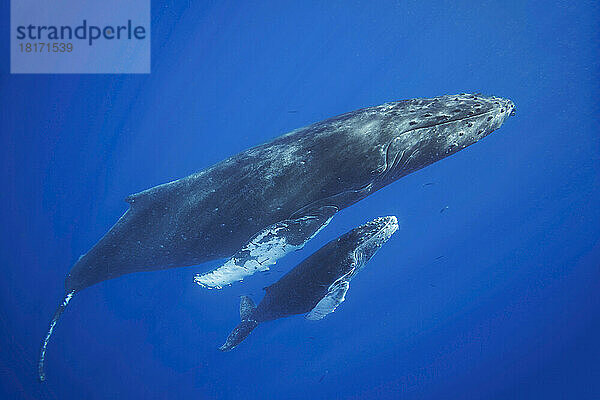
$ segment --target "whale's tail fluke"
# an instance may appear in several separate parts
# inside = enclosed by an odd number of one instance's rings
[[[66,308],[69,302],[75,293],[75,291],[70,291],[65,297],[62,302],[58,307],[52,319],[47,333],[42,345],[40,352],[40,356],[38,364],[38,371],[40,383],[41,382],[45,381],[44,365],[47,347],[51,336],[56,325],[58,320]]]
[[[219,349],[222,351],[228,351],[234,348],[246,338],[259,323],[255,318],[254,313],[256,306],[250,297],[242,295],[240,305],[240,317],[241,321],[232,332],[231,332],[226,341]]]

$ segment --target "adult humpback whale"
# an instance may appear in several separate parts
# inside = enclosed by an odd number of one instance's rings
[[[240,322],[220,348],[223,351],[231,350],[244,340],[260,323],[292,315],[307,313],[305,318],[314,320],[321,319],[336,309],[345,299],[350,280],[361,270],[377,251],[399,227],[395,215],[376,219],[358,227],[331,241],[306,259],[275,283],[265,288],[266,294],[257,307],[249,297],[243,295],[240,305]]]
[[[65,280],[65,296],[55,313],[40,351],[39,376],[44,381],[44,361],[48,342],[58,319],[75,293],[96,283],[130,273],[193,265],[220,258],[231,257],[224,266],[197,279],[198,283],[211,287],[218,287],[240,279],[258,270],[263,270],[288,251],[299,248],[329,222],[333,215],[399,178],[448,156],[472,144],[501,126],[515,106],[510,100],[469,94],[461,94],[388,103],[351,112],[302,128],[245,151],[193,175],[127,197],[130,207],[97,244],[76,262]]]

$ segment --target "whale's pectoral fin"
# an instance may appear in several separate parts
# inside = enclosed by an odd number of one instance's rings
[[[327,225],[333,216],[339,209],[334,206],[324,206],[312,210],[308,210],[301,216],[281,221],[269,226],[258,233],[239,251],[222,266],[208,273],[195,275],[194,281],[203,287],[220,289],[224,286],[243,279],[259,271],[265,271],[280,258],[291,251],[301,249],[303,245]]]
[[[349,288],[349,281],[341,279],[332,284],[327,293],[308,314],[306,314],[305,318],[311,320],[319,320],[323,318],[327,315],[335,311],[336,308],[345,300],[345,296]]]

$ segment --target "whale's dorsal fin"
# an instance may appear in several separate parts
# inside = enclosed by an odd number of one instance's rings
[[[332,284],[327,293],[305,317],[306,319],[313,320],[320,320],[330,313],[334,312],[337,307],[345,300],[345,296],[349,288],[349,280],[339,280]]]
[[[168,192],[178,187],[185,185],[184,181],[189,180],[185,178],[183,179],[177,180],[169,182],[144,190],[130,195],[125,198],[125,201],[133,207],[135,205],[146,204],[151,201],[155,200],[161,196],[166,192]],[[200,175],[200,173],[192,175]],[[193,178],[191,176],[187,178]]]
[[[133,205],[138,197],[137,194],[132,194],[130,195],[129,195],[124,199],[128,204]]]
[[[138,204],[142,204],[153,197],[154,192],[152,190],[153,188],[141,192],[135,193],[130,195],[125,198],[125,201],[131,205],[132,207]]]

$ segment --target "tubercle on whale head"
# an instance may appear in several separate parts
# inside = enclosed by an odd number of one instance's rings
[[[445,124],[440,125],[436,136],[438,145],[438,151],[442,158],[455,153],[475,143],[499,128],[509,116],[514,115],[515,105],[511,100],[493,96],[485,97],[478,95],[464,95],[460,97],[456,97],[446,102],[445,107],[454,115],[454,119]]]
[[[459,95],[449,95],[428,99],[415,99],[390,105],[389,127],[386,134],[388,142],[385,149],[386,154],[385,167],[381,177],[383,185],[451,155],[475,143],[500,127],[508,117],[515,114],[515,105],[511,100],[492,96],[487,97],[476,94],[461,94]]]
[[[394,216],[387,216],[385,217],[379,217],[354,229],[344,236],[342,240],[348,241],[348,247],[352,249],[349,255],[351,259],[351,263],[350,267],[356,269],[355,273],[362,268],[377,251],[398,229],[398,219]]]

